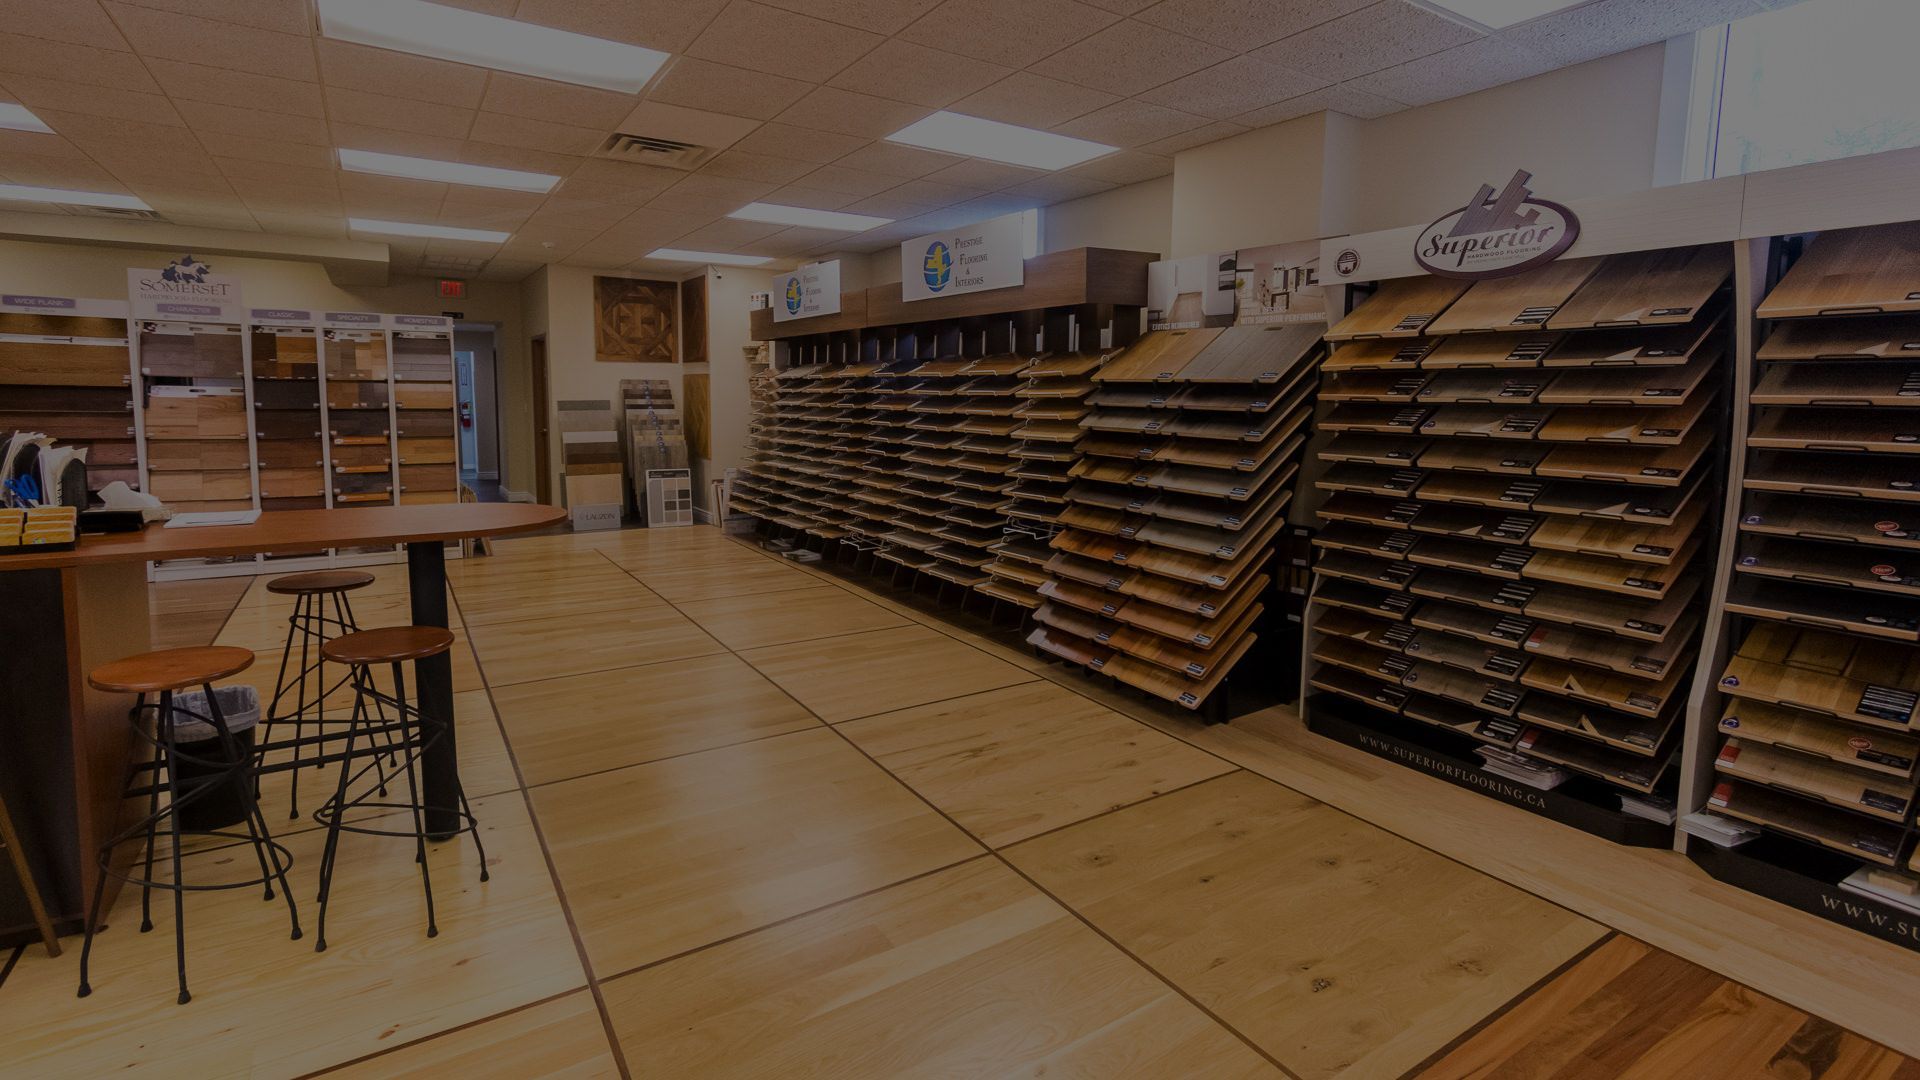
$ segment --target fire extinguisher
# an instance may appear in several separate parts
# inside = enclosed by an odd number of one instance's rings
[[[473,414],[472,405],[467,402],[459,402],[459,421],[462,429],[471,429],[473,425]]]

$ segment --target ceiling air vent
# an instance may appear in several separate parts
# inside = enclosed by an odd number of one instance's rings
[[[123,220],[157,221],[164,220],[159,212],[149,209],[140,209],[90,206],[71,204],[54,204],[63,212],[77,216]]]
[[[689,171],[696,169],[715,155],[716,148],[665,138],[617,132],[606,140],[597,152],[597,156],[625,162],[651,165]]]

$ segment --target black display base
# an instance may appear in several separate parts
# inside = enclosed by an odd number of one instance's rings
[[[1664,848],[1672,846],[1673,826],[1623,813],[1615,807],[1619,792],[1608,785],[1577,774],[1554,790],[1541,791],[1486,772],[1473,752],[1474,741],[1333,695],[1310,694],[1303,712],[1308,730],[1494,799],[1624,846]]]
[[[1860,860],[1770,832],[1737,848],[1724,848],[1696,837],[1688,836],[1687,856],[1715,879],[1800,910],[1915,951],[1920,951],[1920,916],[1892,905],[1842,889],[1838,883],[1863,864]]]

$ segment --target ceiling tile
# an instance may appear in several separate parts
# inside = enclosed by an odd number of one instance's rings
[[[1350,85],[1366,92],[1411,105],[1425,104],[1477,91],[1544,72],[1556,66],[1552,61],[1535,55],[1495,37],[1487,37],[1401,65],[1350,80]]]
[[[1760,12],[1765,5],[1754,0],[1693,0],[1683,5],[1667,0],[1602,0],[1528,22],[1500,31],[1499,38],[1567,66],[1659,41]]]
[[[1144,152],[1161,155],[1173,155],[1182,151],[1239,134],[1249,129],[1238,123],[1223,121],[1215,121],[1179,134],[1137,147]]]
[[[216,157],[215,161],[220,170],[237,189],[240,181],[251,180],[286,183],[335,190],[339,188],[341,174],[329,162],[320,166],[300,166],[245,159]]]
[[[477,113],[471,129],[471,138],[475,140],[560,154],[585,155],[594,152],[607,138],[609,133],[601,130],[487,112]]]
[[[661,167],[599,158],[588,158],[580,163],[561,186],[561,190],[571,192],[598,185],[623,191],[662,191],[679,182],[686,175],[683,171]],[[604,201],[620,201],[615,198]]]
[[[265,189],[241,195],[241,200],[250,212],[307,214],[318,215],[386,217],[389,213],[399,217],[398,212],[385,209],[365,210],[350,210],[345,202],[336,194],[317,189],[286,188],[269,190]]]
[[[831,80],[831,86],[939,109],[1012,73],[1011,69],[982,61],[956,63],[950,53],[893,38],[879,45]]]
[[[138,56],[130,52],[49,41],[8,33],[0,33],[0,71],[21,73],[61,79],[75,79],[77,73],[84,73],[83,82],[121,89],[157,93],[162,91]]]
[[[466,141],[455,138],[443,138],[405,133],[392,129],[345,123],[336,119],[327,125],[332,135],[330,145],[341,147],[443,160],[459,160]]]
[[[854,169],[835,164],[821,167],[798,180],[799,185],[820,190],[838,192],[858,198],[867,197],[896,186],[901,182],[901,177]]]
[[[667,190],[667,195],[692,196],[727,201],[733,209],[758,199],[775,188],[778,184],[734,178],[701,172],[685,175],[681,181]]]
[[[923,178],[903,183],[845,208],[861,213],[872,213],[898,218],[906,218],[965,201],[981,193],[977,188],[950,184]],[[874,208],[884,205],[885,209]]]
[[[71,0],[7,0],[3,6],[6,22],[22,35],[48,40],[114,50],[130,49],[109,17],[96,3]]]
[[[253,232],[263,231],[249,210],[239,207],[235,207],[224,211],[181,211],[175,212],[161,211],[166,220],[176,225],[188,227]],[[149,201],[149,205],[159,210],[158,206]]]
[[[1230,59],[1235,53],[1194,39],[1167,32],[1137,21],[1124,20],[1034,65],[1035,72],[1121,95],[1135,94]]]
[[[647,99],[676,105],[765,120],[770,118],[805,95],[813,87],[811,83],[684,56],[675,58],[648,91]]]
[[[1319,111],[1331,111],[1362,119],[1372,119],[1405,109],[1405,105],[1359,89],[1348,83],[1324,88],[1235,117],[1234,122],[1252,127],[1265,127]]]
[[[790,227],[764,239],[749,243],[742,249],[748,253],[773,256],[791,257],[818,249],[825,245],[831,250],[851,235],[843,230],[835,230],[801,227]]]
[[[569,252],[590,241],[605,231],[606,226],[601,224],[578,226],[570,226],[537,213],[530,217],[507,243],[506,248],[539,259],[543,254]]]
[[[736,148],[722,153],[704,166],[701,172],[714,175],[775,184],[787,183],[812,170],[812,163],[748,152]]]
[[[1045,129],[1113,103],[1118,97],[1106,92],[1023,71],[1015,73],[951,105],[953,111],[1019,125]]]
[[[423,204],[437,208],[443,203],[451,187],[443,182],[391,177],[355,172],[340,172],[338,176],[337,185],[342,194],[349,198]]]
[[[983,221],[999,216],[1034,209],[1039,202],[1031,197],[1010,195],[1005,193],[989,193],[950,207],[939,213],[959,225]]]
[[[237,135],[279,141],[292,141],[324,146],[331,142],[327,125],[321,120],[260,111],[227,104],[182,100],[174,102],[176,109],[195,132]]]
[[[331,149],[325,146],[223,133],[196,131],[196,138],[208,152],[217,157],[233,158],[298,166],[331,167],[335,158]]]
[[[1031,199],[1046,204],[1080,198],[1113,189],[1117,184],[1087,176],[1061,172],[1012,186],[999,193],[1006,196]]]
[[[885,137],[928,114],[927,108],[827,87],[820,87],[780,114],[777,120],[788,124],[868,138]]]
[[[881,34],[895,34],[937,5],[940,0],[765,0],[770,6]]]
[[[308,4],[303,0],[123,0],[128,4],[157,10],[296,35],[308,34]]]
[[[646,208],[654,210],[697,217],[705,221],[721,217],[751,200],[736,200],[669,190],[648,200]]]
[[[657,208],[641,208],[633,211],[622,220],[605,231],[603,239],[630,242],[638,238],[664,235],[669,239],[682,235],[711,221],[710,217],[668,211]]]
[[[1163,0],[1136,15],[1144,22],[1241,53],[1367,6],[1374,0]]]
[[[1074,0],[947,0],[899,34],[906,40],[974,59],[1023,68],[1117,21],[1117,16]]]
[[[42,109],[36,111],[42,120],[85,152],[96,157],[103,152],[134,154],[149,152],[157,155],[190,154],[205,158],[199,146],[177,125],[155,124],[112,117]]]
[[[534,172],[563,177],[570,175],[586,160],[583,156],[558,153],[467,139],[449,159],[467,163]]]
[[[726,5],[727,0],[521,0],[514,14],[515,18],[595,36],[623,41],[673,53],[683,52]]]
[[[346,123],[387,128],[408,133],[443,138],[465,138],[475,123],[475,110],[328,85],[325,92],[330,116],[335,120]]]
[[[827,210],[841,209],[856,201],[856,197],[837,192],[830,192],[798,185],[786,185],[764,196],[764,201],[785,205]]]
[[[319,79],[309,36],[284,33],[111,1],[105,5],[129,43],[143,56],[213,65],[255,73],[311,81]]]
[[[721,219],[688,232],[676,238],[676,244],[695,250],[725,250],[764,239],[784,231],[786,226],[730,219]]]
[[[1059,126],[1055,130],[1060,133],[1119,147],[1132,147],[1175,136],[1205,126],[1208,122],[1206,118],[1136,99],[1127,99]]]
[[[1067,170],[1068,175],[1082,175],[1120,185],[1131,184],[1171,174],[1174,168],[1173,158],[1167,156],[1127,150],[1105,156]]]
[[[180,126],[185,124],[165,96],[13,73],[0,74],[0,81],[16,100],[38,114],[43,111],[62,111],[156,124]]]
[[[1101,9],[1123,15],[1131,15],[1153,5],[1158,0],[1085,0],[1090,4]]]
[[[25,132],[8,129],[0,129],[0,163],[16,155],[56,158],[84,159],[87,153],[75,143],[62,135],[39,132]]]
[[[824,132],[819,130],[778,123],[766,123],[738,141],[734,147],[761,154],[823,164],[837,160],[866,144],[868,140],[863,137]]]
[[[799,79],[824,78],[848,66],[883,40],[878,35],[745,0],[734,0],[713,21],[686,52],[699,58],[732,63],[749,69]]]
[[[553,120],[581,127],[601,128],[609,132],[631,112],[637,101],[633,95],[533,78],[498,71],[490,73],[480,108],[485,111],[541,120]]]
[[[177,100],[194,100],[228,104],[242,102],[249,108],[315,118],[325,117],[321,90],[318,84],[155,58],[146,62],[149,69],[165,85],[167,94]]]
[[[931,151],[883,141],[878,141],[836,160],[835,165],[902,178],[917,178],[962,162],[967,159],[957,155]]]
[[[1481,32],[1403,0],[1384,0],[1371,6],[1269,44],[1252,54],[1252,58],[1321,77],[1322,82],[1341,81],[1406,62],[1481,38]]]
[[[28,155],[8,152],[0,156],[0,173],[11,183],[98,192],[116,192],[124,190],[124,186],[105,168],[84,157]]]
[[[545,193],[524,192],[464,185],[448,185],[443,210],[466,209],[476,213],[491,211],[516,212],[524,216],[537,211],[550,197]]]
[[[418,101],[477,109],[485,91],[487,69],[341,42],[321,39],[315,43],[325,84],[350,89],[377,88],[380,92]]]
[[[976,194],[992,191],[1044,175],[1044,171],[977,159],[970,159],[930,174],[922,179],[972,190]]]
[[[1225,118],[1309,92],[1326,84],[1326,80],[1242,56],[1148,91],[1140,96],[1142,100],[1215,118]]]
[[[473,280],[513,283],[521,281],[542,267],[544,262],[529,260],[510,260],[496,257],[490,261],[484,269],[472,275]]]

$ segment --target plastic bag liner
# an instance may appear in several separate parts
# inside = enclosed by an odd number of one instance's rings
[[[180,760],[177,780],[181,788],[189,790],[225,768],[198,762],[224,762],[228,767],[238,763],[228,758],[211,721],[197,718],[211,715],[205,691],[174,694],[174,740],[182,753],[199,761]],[[224,789],[210,792],[181,808],[181,826],[193,830],[221,829],[245,821],[250,781],[242,779]],[[214,698],[242,760],[252,755],[261,709],[258,691],[252,686],[238,685],[213,688]]]
[[[217,739],[218,734],[210,720],[201,718],[211,716],[206,692],[201,691],[176,693],[173,698],[175,742],[182,745]],[[214,687],[214,701],[228,730],[236,735],[257,725],[261,717],[261,707],[257,688],[246,685]]]

